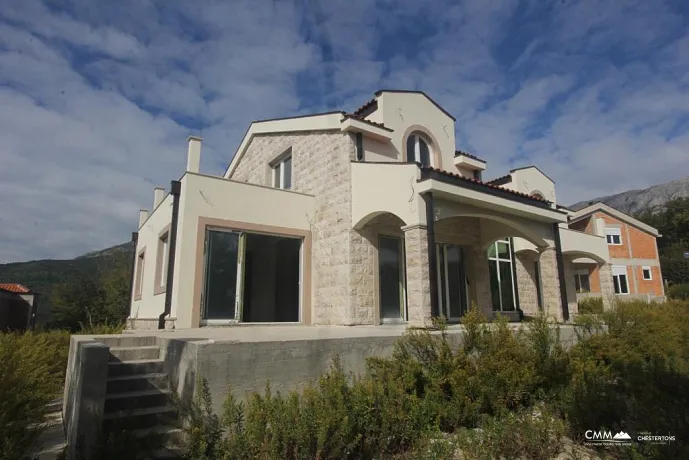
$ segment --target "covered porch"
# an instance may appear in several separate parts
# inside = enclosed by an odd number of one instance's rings
[[[378,210],[369,209],[372,203],[354,202],[354,232],[372,245],[373,324],[408,322],[412,324],[427,325],[432,317],[442,315],[451,322],[457,322],[474,303],[490,318],[501,312],[515,322],[542,309],[559,320],[567,320],[569,316],[566,294],[560,282],[564,277],[559,236],[559,224],[566,221],[566,215],[552,208],[548,202],[436,170],[417,169],[415,165],[402,165],[395,171],[405,183],[410,181],[400,171],[417,172],[413,194],[399,195],[397,202]],[[527,259],[518,257],[516,253],[522,242],[534,250]],[[395,165],[361,165],[378,167]]]

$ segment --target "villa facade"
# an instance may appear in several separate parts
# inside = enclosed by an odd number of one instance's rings
[[[455,322],[475,303],[490,317],[499,311],[516,321],[542,310],[564,322],[577,315],[577,297],[600,294],[607,306],[616,295],[641,294],[660,298],[664,296],[655,242],[659,232],[621,213],[594,206],[576,213],[557,204],[555,183],[535,165],[516,169],[494,180],[483,181],[488,162],[455,148],[455,118],[421,91],[381,91],[354,113],[336,112],[252,122],[223,177],[200,174],[201,138],[189,137],[186,172],[166,190],[155,189],[153,212],[141,210],[138,231],[132,235],[136,243],[129,327],[134,329],[183,328],[240,323],[293,323],[325,325],[428,324],[431,317],[442,315]],[[635,237],[633,254],[620,255],[613,230],[628,240]],[[629,267],[623,292],[620,267]],[[642,279],[648,267],[654,282],[652,286]]]

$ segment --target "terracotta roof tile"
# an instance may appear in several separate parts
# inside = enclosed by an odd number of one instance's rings
[[[393,130],[384,126],[384,124],[376,122],[371,121],[366,119],[365,118],[352,113],[353,114],[344,113],[344,115],[345,119],[349,118],[369,124],[389,131],[393,131]]]
[[[547,200],[531,195],[502,187],[478,180],[473,178],[467,177],[462,176],[458,174],[430,167],[426,167],[422,166],[422,169],[433,171],[441,174],[457,178],[493,189],[502,191],[510,193],[519,196],[531,199],[539,202],[546,203],[550,203]]]
[[[501,176],[485,182],[488,184],[493,184],[499,182],[504,182],[502,181],[509,182],[511,179],[511,174],[506,174],[508,175]]]
[[[0,289],[11,292],[16,293],[29,293],[30,289],[20,284],[16,283],[0,283]]]
[[[486,161],[476,156],[460,150],[456,150],[455,153],[455,157],[462,155],[466,156],[475,160],[480,161],[486,163]]]
[[[354,115],[360,115],[368,109],[378,101],[375,97],[364,104],[353,112]]]

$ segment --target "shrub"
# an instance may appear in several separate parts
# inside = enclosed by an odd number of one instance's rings
[[[684,284],[675,284],[668,287],[667,292],[668,297],[672,299],[679,300],[689,300],[689,283]]]
[[[63,332],[35,333],[28,332],[24,334],[0,334],[0,459],[21,459],[40,432],[46,413],[46,405],[60,394],[65,372],[69,335]]]
[[[603,305],[603,297],[586,297],[577,301],[578,307],[578,312],[581,314],[598,314],[603,313],[604,308]]]

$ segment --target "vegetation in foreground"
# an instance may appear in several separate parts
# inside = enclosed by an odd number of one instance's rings
[[[586,324],[579,343],[569,349],[564,348],[545,318],[537,318],[517,334],[503,321],[489,326],[475,309],[466,316],[464,342],[456,345],[446,333],[435,334],[421,330],[410,330],[397,344],[392,359],[370,358],[365,376],[346,375],[337,363],[311,387],[302,392],[275,395],[268,386],[263,394],[252,394],[246,404],[237,402],[229,391],[221,415],[213,414],[208,388],[203,381],[189,417],[187,459],[339,459],[344,458],[453,459],[460,448],[466,459],[511,458],[550,459],[562,452],[565,437],[582,444],[586,430],[670,433],[677,439],[668,445],[634,444],[628,447],[601,448],[596,455],[612,458],[689,458],[689,394],[689,321],[686,302],[671,301],[665,304],[620,303],[615,309],[594,317],[584,317]]]

